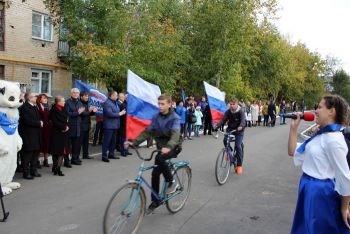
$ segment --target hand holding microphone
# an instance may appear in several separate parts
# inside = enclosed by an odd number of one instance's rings
[[[314,114],[310,112],[307,112],[303,114],[301,113],[299,113],[300,119],[303,119],[305,121],[314,121],[315,116],[314,115]],[[284,117],[287,118],[295,119],[296,121],[298,114],[296,113],[288,113],[287,115],[286,113]]]

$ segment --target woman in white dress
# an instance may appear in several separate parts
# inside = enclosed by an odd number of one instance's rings
[[[252,125],[255,126],[257,126],[258,119],[259,113],[259,108],[255,101],[256,100],[254,100],[251,106]]]
[[[349,209],[350,197],[350,170],[346,159],[348,150],[344,137],[340,130],[346,123],[348,114],[348,105],[344,99],[336,95],[330,95],[322,98],[316,111],[316,123],[320,126],[320,130],[309,139],[302,144],[297,143],[298,128],[300,123],[300,113],[296,113],[299,117],[291,122],[288,144],[288,154],[294,157],[294,162],[296,166],[302,166],[303,175],[300,180],[297,205],[296,208],[291,233],[296,234],[350,234],[350,227],[349,223],[350,215]]]

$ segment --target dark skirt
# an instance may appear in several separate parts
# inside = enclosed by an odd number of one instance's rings
[[[49,153],[53,155],[60,156],[64,154],[65,148],[67,148],[68,142],[68,133],[61,133],[63,132],[55,128],[52,128],[52,132],[49,143]]]
[[[335,184],[334,180],[329,179],[321,180],[311,177],[304,173],[302,176],[300,181],[298,198],[291,234],[350,234],[350,232],[343,222],[340,210],[340,195],[334,190]]]
[[[51,132],[51,125],[47,123],[46,126],[44,123],[44,126],[41,131],[42,136],[41,139],[41,145],[40,152],[44,153],[48,153],[49,149],[49,143]]]

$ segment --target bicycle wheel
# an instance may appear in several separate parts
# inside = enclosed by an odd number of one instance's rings
[[[130,233],[135,234],[140,226],[145,213],[146,205],[146,198],[145,193],[142,187],[138,193],[138,183],[134,182],[129,182],[121,187],[115,192],[111,198],[105,211],[103,224],[103,228],[104,234],[113,234]]]
[[[166,201],[166,207],[170,213],[176,213],[180,211],[184,206],[189,196],[190,191],[191,187],[191,180],[192,176],[190,167],[188,166],[183,166],[185,167],[181,167],[177,168],[174,174],[174,178],[179,185],[178,191],[182,192],[178,194],[169,200]]]
[[[228,153],[226,149],[222,149],[218,155],[216,162],[215,170],[215,174],[216,180],[219,185],[221,185],[225,184],[228,178],[230,170],[231,163],[229,158]]]

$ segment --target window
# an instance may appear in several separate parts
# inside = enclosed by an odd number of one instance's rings
[[[32,69],[31,86],[31,92],[38,93],[46,93],[51,94],[51,82],[52,72],[50,71],[40,70],[36,70]]]
[[[0,1],[0,51],[4,51],[5,47],[5,2]]]
[[[33,12],[32,15],[32,38],[44,40],[48,41],[52,41],[53,27],[51,19],[48,15],[41,14],[36,12]]]
[[[4,65],[0,65],[0,79],[4,80],[5,78],[5,66]]]

